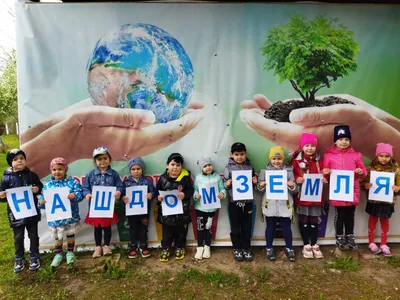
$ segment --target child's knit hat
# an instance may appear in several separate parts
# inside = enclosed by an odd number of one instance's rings
[[[269,159],[270,159],[275,156],[279,156],[283,158],[284,159],[285,157],[283,148],[279,146],[275,146],[271,147],[269,154]]]
[[[301,136],[301,150],[305,145],[310,144],[315,145],[313,146],[317,147],[317,136],[314,134],[307,133],[303,132]]]
[[[141,157],[135,157],[131,159],[128,164],[128,167],[129,171],[132,167],[132,166],[136,165],[140,166],[143,171],[144,169],[144,162]]]
[[[376,151],[375,156],[377,156],[382,153],[386,153],[390,155],[391,156],[393,156],[393,146],[391,144],[383,143],[378,143],[376,147]]]
[[[334,142],[341,138],[347,138],[350,140],[351,140],[351,136],[350,127],[347,125],[338,125],[334,127]]]
[[[63,165],[67,171],[68,169],[68,167],[66,159],[65,159],[61,157],[57,157],[53,159],[50,163],[50,169],[52,169],[54,165]]]
[[[210,158],[206,156],[204,156],[199,159],[198,164],[200,168],[201,171],[207,164],[209,164],[213,165],[213,164]]]
[[[25,152],[20,149],[13,149],[9,151],[6,156],[6,160],[9,166],[12,166],[12,162],[14,158],[18,155],[23,155],[26,160],[26,156]]]

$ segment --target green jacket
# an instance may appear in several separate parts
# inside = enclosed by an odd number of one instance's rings
[[[222,179],[219,174],[218,175],[215,171],[213,174],[208,175],[200,174],[196,176],[194,184],[194,193],[193,197],[194,201],[194,205],[195,209],[200,211],[207,212],[213,212],[217,210],[215,209],[206,209],[202,208],[199,199],[196,199],[195,196],[199,191],[199,184],[207,184],[218,183],[218,193],[223,193],[225,199],[226,195],[226,191],[223,184]]]

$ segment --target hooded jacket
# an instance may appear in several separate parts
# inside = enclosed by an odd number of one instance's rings
[[[252,202],[254,201],[254,197],[251,199],[242,200],[238,201],[233,201],[232,183],[228,188],[226,182],[230,179],[232,179],[232,171],[243,170],[252,170],[252,176],[255,176],[255,172],[253,167],[248,159],[246,157],[246,160],[241,164],[236,163],[232,157],[230,158],[229,158],[227,166],[225,167],[224,174],[223,183],[224,181],[224,186],[228,193],[228,198],[229,202]],[[247,183],[250,184],[254,184],[251,182]]]
[[[152,193],[152,198],[148,200],[148,208],[149,212],[150,210],[151,203],[154,198],[158,196],[158,192],[154,185],[152,180],[144,176],[142,176],[136,180],[131,176],[130,176],[126,178],[126,179],[123,183],[124,187],[123,191],[121,195],[121,200],[125,195],[126,197],[126,189],[127,187],[140,186],[147,186],[148,188],[148,193]],[[122,201],[120,202],[124,205],[126,204]]]

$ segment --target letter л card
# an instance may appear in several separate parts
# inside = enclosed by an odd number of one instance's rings
[[[355,175],[354,171],[342,170],[332,170],[330,176],[329,199],[332,200],[352,202],[354,201],[354,181]]]

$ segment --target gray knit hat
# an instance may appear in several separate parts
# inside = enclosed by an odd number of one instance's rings
[[[202,157],[198,160],[198,164],[200,168],[201,171],[207,164],[209,164],[213,165],[213,164],[210,158],[206,156],[204,156]]]
[[[135,157],[131,159],[128,164],[128,169],[130,170],[132,166],[137,165],[141,167],[143,171],[144,169],[144,162],[141,157]]]

